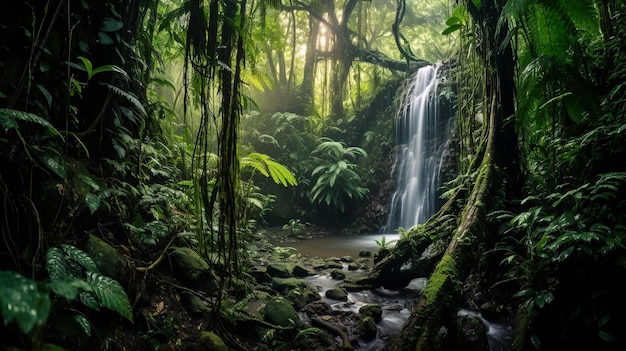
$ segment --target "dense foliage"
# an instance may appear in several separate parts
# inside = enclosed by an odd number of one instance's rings
[[[192,247],[208,261],[216,275],[211,326],[222,326],[232,306],[246,294],[244,242],[261,226],[270,225],[298,230],[310,223],[347,227],[368,218],[388,172],[393,143],[393,94],[400,81],[419,67],[437,61],[450,61],[455,83],[442,92],[457,100],[460,177],[449,184],[448,194],[461,194],[483,176],[476,168],[491,108],[503,117],[497,126],[499,183],[488,205],[485,230],[495,234],[485,257],[476,265],[485,271],[484,285],[502,292],[517,312],[515,344],[518,349],[572,347],[619,349],[626,342],[621,334],[626,308],[621,280],[625,273],[626,147],[622,144],[626,123],[626,5],[617,0],[486,0],[428,2],[332,0],[294,1],[107,0],[100,1],[4,1],[0,7],[0,193],[0,308],[7,337],[1,346],[29,349],[78,349],[87,345],[110,349],[110,336],[94,336],[107,325],[131,328],[138,318],[154,321],[136,308],[152,275],[167,258],[173,245]],[[109,265],[92,251],[100,240],[110,244],[129,266],[122,272],[102,269]],[[160,344],[148,330],[141,336],[152,344]]]

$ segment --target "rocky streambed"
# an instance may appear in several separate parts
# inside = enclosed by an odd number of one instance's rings
[[[246,268],[243,279],[233,277],[227,287],[221,287],[218,282],[219,266],[210,266],[204,258],[187,245],[171,245],[158,265],[149,270],[138,268],[117,250],[91,235],[83,247],[101,270],[118,281],[130,281],[128,291],[133,300],[134,324],[115,319],[109,314],[102,314],[92,320],[104,338],[105,348],[93,338],[75,341],[79,349],[97,348],[111,350],[170,350],[211,351],[241,350],[252,351],[303,350],[383,350],[400,330],[427,282],[426,278],[413,279],[408,285],[396,290],[382,288],[363,290],[353,281],[368,274],[376,251],[360,250],[354,255],[322,257],[304,255],[288,243],[278,240],[286,234],[272,231],[255,233],[247,242],[245,248]],[[461,332],[469,342],[463,350],[489,350],[487,335],[506,336],[498,329],[491,328],[484,314],[464,310],[458,317]],[[225,296],[221,302],[219,324],[215,324],[214,302],[219,295]],[[506,350],[506,339],[504,347],[491,350]],[[316,240],[312,235],[304,240]]]
[[[246,306],[246,312],[267,322],[285,327],[294,327],[308,332],[297,334],[291,346],[306,350],[381,350],[400,329],[425,283],[418,280],[401,290],[389,290],[381,288],[373,290],[356,290],[351,282],[358,278],[367,274],[371,266],[373,251],[361,250],[357,257],[349,256],[334,257],[306,256],[293,247],[276,245],[276,239],[259,232],[248,245],[248,251],[252,264],[249,273],[257,283],[257,292],[252,294],[261,297],[251,299]],[[265,294],[269,291],[274,291],[275,295]]]

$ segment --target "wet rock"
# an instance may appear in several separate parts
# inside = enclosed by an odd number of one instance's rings
[[[304,280],[296,278],[280,278],[274,277],[276,278],[272,278],[272,288],[279,292],[283,292],[287,290],[293,290],[299,288],[306,288],[306,283]]]
[[[268,283],[272,282],[272,278],[266,271],[266,267],[260,266],[253,266],[248,270],[248,274],[254,278],[259,284]]]
[[[289,257],[293,255],[297,255],[298,253],[297,249],[296,249],[292,247],[285,247],[275,246],[273,250],[274,255],[276,255],[281,258],[285,258]]]
[[[93,235],[89,235],[86,242],[82,248],[92,259],[102,274],[120,282],[128,281],[130,276],[129,263],[119,251],[101,239]]]
[[[347,291],[341,288],[335,288],[326,291],[325,296],[330,299],[341,301],[347,301],[348,297],[348,295]]]
[[[354,261],[354,259],[350,256],[344,256],[340,258],[340,260],[341,262],[350,263]]]
[[[297,311],[295,309],[287,299],[281,297],[277,297],[268,301],[264,309],[264,319],[269,323],[285,327],[289,327],[294,325],[299,319]]]
[[[205,332],[207,331],[201,333],[199,337],[193,347],[193,351],[228,351],[228,349],[223,341],[219,336],[212,332]]]
[[[345,280],[344,281],[342,285],[345,290],[351,292],[356,292],[370,289],[372,287],[368,285],[361,284],[357,282]]]
[[[213,287],[215,281],[212,275],[208,264],[197,252],[190,248],[186,247],[178,247],[170,250],[170,260],[173,273],[176,278],[183,283],[191,287],[207,291]]]
[[[314,273],[310,271],[301,264],[296,264],[293,268],[292,272],[293,276],[302,278],[305,277],[313,275]]]
[[[480,310],[483,316],[488,319],[494,319],[498,318],[501,314],[500,307],[493,303],[494,302],[487,301],[480,305]]]
[[[207,302],[204,301],[196,295],[189,292],[181,292],[181,301],[186,310],[191,314],[197,316],[202,316],[205,312],[209,312],[210,308]]]
[[[343,268],[343,264],[342,266],[341,262],[330,259],[326,262],[327,264],[327,268],[332,269],[341,269]]]
[[[304,293],[305,292],[300,289],[293,289],[295,290],[290,290],[285,294],[285,298],[290,301],[290,302],[294,307],[297,310],[299,310],[306,306],[308,302],[306,300]]]
[[[318,257],[316,257],[311,260],[311,266],[315,269],[319,270],[328,268],[328,263],[324,260]]]
[[[302,309],[309,317],[315,316],[330,315],[333,311],[331,306],[326,302],[322,300],[319,300],[311,302]]]
[[[348,266],[348,270],[353,271],[354,271],[358,270],[362,268],[361,264],[360,264],[356,262],[351,262]]]
[[[274,263],[267,266],[266,272],[272,277],[284,278],[288,278],[292,276],[288,268],[284,265],[276,263]]]
[[[471,351],[474,350],[488,350],[489,348],[487,337],[487,330],[485,325],[479,318],[471,316],[460,316],[457,320],[460,336],[460,349]]]
[[[331,274],[332,279],[337,280],[341,280],[345,279],[346,275],[345,274],[342,270],[337,269],[333,269],[335,270],[332,270],[330,274]]]
[[[359,309],[359,313],[364,316],[368,317],[372,317],[376,323],[380,322],[382,318],[382,309],[381,305],[377,304],[368,304],[363,306]]]
[[[357,331],[359,336],[365,340],[371,340],[375,338],[377,334],[377,327],[376,323],[372,317],[366,316],[360,320],[357,324]]]
[[[359,251],[359,256],[362,257],[371,257],[372,254],[371,251],[363,249]]]

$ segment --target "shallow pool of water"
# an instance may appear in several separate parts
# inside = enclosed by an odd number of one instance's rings
[[[290,246],[295,248],[303,255],[314,257],[318,256],[323,258],[349,256],[358,257],[361,250],[368,250],[373,254],[377,252],[379,247],[376,241],[381,242],[384,235],[387,245],[392,245],[400,238],[399,234],[363,234],[359,235],[332,235],[307,239],[296,239],[276,244],[283,246]]]

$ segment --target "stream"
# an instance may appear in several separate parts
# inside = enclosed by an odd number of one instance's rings
[[[356,292],[349,292],[347,301],[337,301],[324,297],[326,291],[334,288],[341,284],[341,280],[332,279],[329,271],[324,270],[313,276],[306,278],[307,282],[319,292],[323,299],[335,310],[358,313],[360,306],[373,303],[381,305],[383,311],[382,319],[378,324],[378,335],[374,340],[368,341],[359,340],[359,344],[356,350],[365,351],[371,351],[382,350],[392,337],[398,334],[408,318],[416,300],[427,283],[428,278],[417,278],[413,280],[405,287],[399,290],[392,290],[381,288]],[[297,239],[287,243],[283,242],[279,245],[294,247],[303,255],[311,257],[319,257],[324,258],[349,256],[357,259],[361,250],[367,250],[374,254],[378,249],[377,241],[381,241],[384,235],[387,245],[393,245],[399,238],[400,234],[365,234],[363,235],[331,235],[302,240]],[[495,321],[484,318],[479,311],[462,308],[457,315],[476,318],[483,322],[487,331],[487,337],[490,351],[503,351],[510,350],[511,335],[512,331],[509,321]],[[368,268],[354,271],[348,270],[347,263],[343,263],[343,271],[347,278],[354,279],[367,275],[372,263],[372,259]]]

